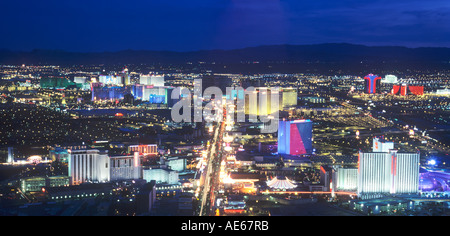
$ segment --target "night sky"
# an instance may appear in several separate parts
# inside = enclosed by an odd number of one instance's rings
[[[186,51],[209,49],[232,49],[263,45],[290,44],[346,43],[370,45],[395,45],[411,47],[450,47],[450,0],[444,0],[307,0],[144,0],[140,1],[134,0],[121,1],[113,0],[24,0],[20,1],[2,0],[0,4],[0,49],[28,51],[35,49],[53,49],[82,52],[116,51],[130,49]]]

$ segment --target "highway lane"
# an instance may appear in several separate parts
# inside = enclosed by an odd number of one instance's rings
[[[210,147],[207,158],[207,165],[206,169],[205,180],[202,191],[200,212],[200,216],[210,215],[212,211],[211,211],[214,205],[215,197],[214,195],[215,187],[218,182],[219,175],[220,171],[220,164],[222,160],[222,156],[221,154],[222,148],[222,144],[224,125],[224,121],[215,126],[214,135]]]
[[[213,171],[212,169],[213,165],[213,161],[216,155],[217,137],[218,139],[219,133],[219,129],[220,125],[216,125],[214,131],[214,135],[210,145],[207,157],[207,163],[205,176],[205,180],[202,191],[201,205],[200,212],[199,216],[207,215],[209,212],[206,211],[206,207],[208,198],[209,192],[211,188],[211,178]]]

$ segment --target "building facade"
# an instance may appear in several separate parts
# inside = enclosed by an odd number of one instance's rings
[[[149,182],[153,180],[157,183],[177,184],[179,179],[178,172],[173,170],[159,168],[157,169],[149,169],[143,170],[143,179]]]
[[[135,152],[132,156],[118,156],[110,157],[110,179],[111,181],[134,180],[142,178],[141,170],[141,166],[139,153]]]
[[[58,147],[53,150],[50,150],[49,152],[49,156],[52,161],[58,161],[64,163],[68,163],[69,157],[70,156],[68,150],[66,149],[60,148]]]
[[[334,173],[333,183],[336,191],[356,191],[358,186],[358,169],[356,168],[351,168],[337,167]]]
[[[258,115],[260,116],[273,114],[281,109],[286,108],[293,107],[297,106],[298,102],[298,93],[297,89],[293,88],[278,88],[276,89],[268,87],[255,87],[253,92],[249,90],[245,90],[237,89],[231,91],[231,98],[237,97],[236,98],[244,100],[244,110],[245,114],[252,115]]]
[[[69,186],[70,182],[70,178],[67,176],[51,176],[49,177],[32,177],[20,179],[20,183],[21,189],[24,192],[39,192],[44,190],[42,189],[49,188],[60,187]]]
[[[168,158],[167,162],[166,162],[170,169],[180,172],[184,171],[186,168],[186,159],[182,158]]]
[[[103,84],[112,85],[123,85],[124,83],[123,78],[122,76],[108,75],[100,75],[99,78],[99,82]]]
[[[373,140],[373,146],[372,151],[375,152],[382,152],[386,153],[394,149],[394,142],[390,142],[378,137],[375,137]]]
[[[370,74],[365,77],[364,76],[365,86],[365,93],[369,94],[373,94],[380,93],[381,84],[381,80],[382,78],[376,75]]]
[[[128,152],[131,153],[137,152],[141,154],[147,155],[148,154],[157,154],[157,144],[149,144],[147,145],[132,145],[128,147]]]
[[[140,84],[145,85],[162,86],[164,86],[165,81],[165,77],[162,75],[141,75],[140,78]]]
[[[14,154],[13,149],[14,151],[13,147],[8,147],[8,152],[7,163],[13,163],[14,161]]]
[[[85,182],[102,183],[110,181],[110,163],[108,154],[105,152],[101,152],[98,150],[92,149],[94,150],[70,150],[69,153],[70,154],[69,161],[69,175],[71,178],[71,185],[78,185]]]
[[[278,136],[278,154],[299,155],[312,153],[312,129],[313,125],[311,120],[296,120],[294,121],[279,121]]]
[[[389,152],[376,152],[368,153],[360,152],[359,155],[358,180],[358,187],[357,192],[359,197],[365,198],[369,196],[392,194],[416,194],[419,190],[419,171],[420,153],[397,153],[397,151],[392,150]]]
[[[92,101],[107,100],[123,100],[126,94],[131,94],[131,87],[127,86],[121,87],[123,86],[94,86],[91,88],[92,96]]]

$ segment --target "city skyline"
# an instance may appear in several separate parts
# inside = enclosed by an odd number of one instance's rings
[[[164,222],[155,226],[167,231],[247,232],[272,233],[290,228],[283,218],[278,226],[274,216],[450,216],[450,9],[448,0],[417,1],[359,0],[330,1],[260,0],[123,1],[111,0],[85,1],[26,1],[4,1],[0,3],[0,188],[0,216],[153,216]],[[157,216],[179,216],[170,219]]]

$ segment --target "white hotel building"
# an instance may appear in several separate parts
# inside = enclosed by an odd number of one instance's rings
[[[102,183],[110,181],[110,174],[109,157],[106,152],[101,152],[98,150],[95,149],[91,150],[69,150],[69,167],[70,185],[78,185],[85,182]]]
[[[110,157],[110,180],[113,181],[129,180],[140,179],[142,175],[142,173],[139,153],[135,152],[132,156],[118,156]]]
[[[158,168],[156,169],[149,169],[143,170],[143,179],[144,179],[148,182],[152,181],[150,180],[155,180],[157,184],[161,183],[172,184],[178,184],[179,176],[178,172],[174,170]]]
[[[95,183],[103,183],[113,181],[130,180],[142,178],[142,173],[139,153],[137,152],[129,156],[117,156],[109,157],[108,153],[94,149],[92,150],[69,150],[69,167],[70,185],[77,185],[88,182]]]
[[[358,180],[358,187],[357,192],[358,196],[364,199],[366,198],[379,197],[389,194],[416,194],[419,190],[419,169],[420,153],[398,153],[394,150],[387,152],[374,152],[368,153],[360,152],[359,155]]]
[[[164,75],[140,75],[140,79],[139,84],[146,85],[152,85],[157,87],[161,87],[164,86],[165,80],[165,79]]]
[[[335,169],[333,173],[333,179],[334,189],[338,191],[356,191],[358,186],[358,169],[354,168],[348,168],[340,167]]]

